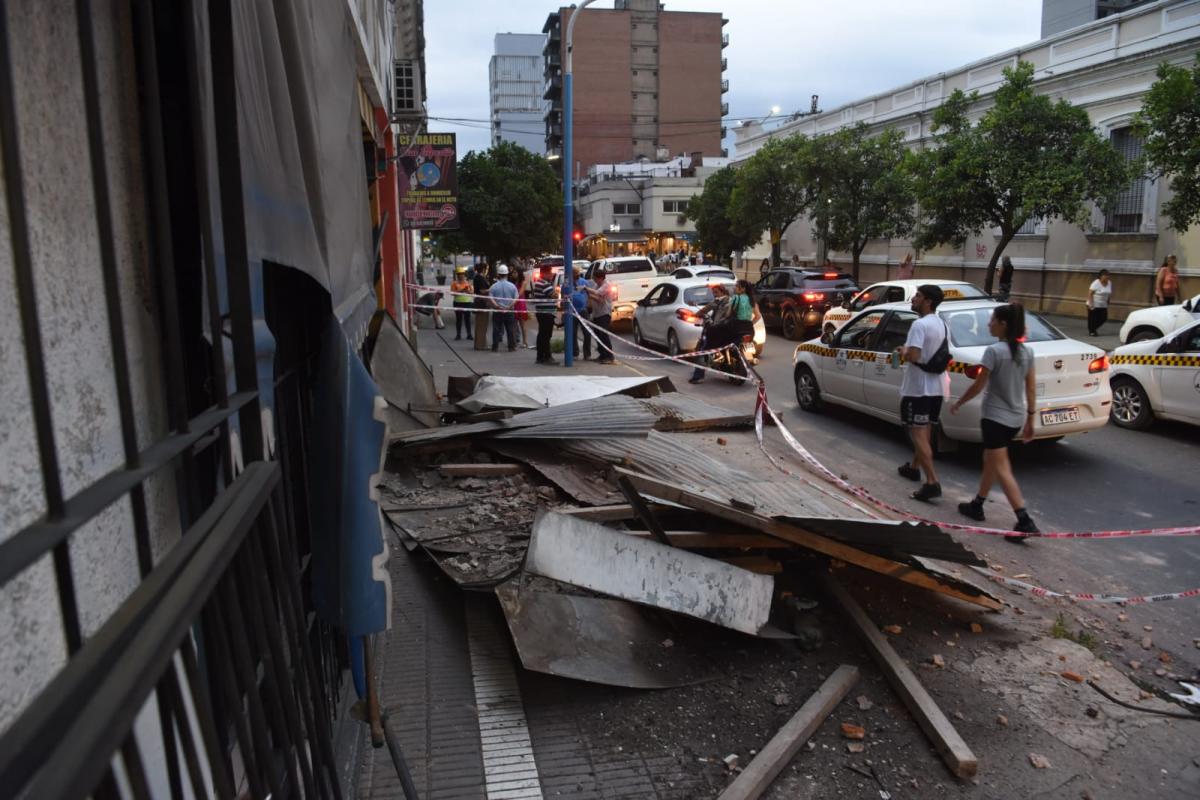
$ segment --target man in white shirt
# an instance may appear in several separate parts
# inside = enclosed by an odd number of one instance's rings
[[[912,308],[919,316],[910,329],[900,355],[906,364],[901,386],[901,420],[907,429],[914,449],[912,462],[901,465],[898,470],[900,476],[919,481],[923,471],[925,479],[921,487],[911,495],[915,499],[927,502],[943,494],[934,466],[931,439],[933,429],[938,423],[943,400],[949,393],[949,377],[943,364],[937,370],[938,362],[946,360],[948,328],[935,311],[943,299],[943,291],[935,285],[921,285],[912,299]]]

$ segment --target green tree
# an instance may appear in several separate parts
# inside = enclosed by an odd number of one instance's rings
[[[915,186],[920,208],[919,229],[913,244],[920,250],[946,243],[961,247],[969,236],[979,234],[986,228],[998,228],[1001,233],[987,268],[985,290],[991,293],[999,256],[1028,219],[1058,217],[1081,226],[1088,217],[1087,201],[1108,205],[1132,177],[1123,157],[1093,129],[1086,111],[1061,100],[1055,102],[1033,91],[1033,64],[1023,62],[1004,71],[1005,80],[995,95],[995,102],[973,126],[967,114],[978,98],[978,92],[968,95],[957,89],[934,114],[935,143],[918,155]]]
[[[766,231],[770,236],[773,266],[780,265],[780,241],[784,230],[803,214],[811,204],[813,196],[812,184],[808,179],[807,158],[810,140],[800,134],[788,137],[769,140],[738,169],[736,184],[731,194],[729,208],[735,226],[756,241]]]
[[[556,175],[547,161],[515,143],[501,142],[484,152],[469,152],[458,164],[458,179],[462,241],[474,252],[483,254],[493,263],[558,249],[563,225],[561,193]]]
[[[705,181],[702,192],[690,200],[687,215],[695,224],[699,243],[704,251],[716,254],[724,261],[732,252],[739,252],[755,244],[760,235],[748,232],[730,212],[732,195],[737,185],[738,171],[736,167],[727,166],[710,175]]]
[[[819,185],[814,191],[820,193],[812,204],[814,223],[817,230],[826,232],[828,248],[851,252],[853,276],[858,280],[861,255],[870,239],[906,237],[913,231],[915,200],[912,177],[908,164],[911,156],[904,143],[904,135],[893,128],[871,137],[865,124],[861,124],[812,139],[810,158],[810,180],[817,176]]]
[[[1183,231],[1200,221],[1200,53],[1191,69],[1164,63],[1159,67],[1156,80],[1144,100],[1142,109],[1135,121],[1135,128],[1145,139],[1145,162],[1155,177],[1171,175],[1170,186],[1174,196],[1163,205],[1163,212],[1170,220],[1170,227],[1177,231]]]

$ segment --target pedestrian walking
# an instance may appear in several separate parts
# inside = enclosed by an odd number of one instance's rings
[[[1155,298],[1159,306],[1175,305],[1179,287],[1179,277],[1177,265],[1177,258],[1173,253],[1165,258],[1156,275],[1155,282]]]
[[[529,281],[527,277],[528,273],[520,267],[514,267],[513,272],[513,282],[518,292],[518,298],[514,306],[514,318],[516,327],[518,344],[519,347],[532,347],[529,342],[527,330],[527,323],[529,319],[528,301],[529,293]]]
[[[937,285],[924,284],[919,287],[911,302],[912,310],[920,316],[911,326],[905,343],[899,352],[905,363],[901,386],[901,419],[908,432],[914,448],[913,460],[898,467],[900,476],[914,480],[924,479],[922,486],[910,495],[914,499],[929,502],[943,493],[934,467],[931,442],[934,427],[938,424],[943,401],[949,390],[949,377],[945,370],[949,365],[948,328],[935,312],[945,296]]]
[[[996,298],[1002,302],[1008,302],[1010,297],[1012,288],[1014,271],[1014,266],[1010,257],[1004,256],[1001,263],[1001,268],[999,276],[999,292]]]
[[[977,494],[971,501],[958,504],[960,514],[977,521],[985,521],[984,503],[993,484],[998,482],[1017,517],[1013,530],[1022,534],[1038,533],[1038,529],[1028,513],[1023,496],[1013,474],[1007,448],[1019,432],[1023,443],[1033,440],[1033,421],[1036,405],[1036,378],[1033,353],[1022,341],[1025,335],[1025,310],[1019,303],[995,307],[988,325],[990,334],[999,340],[984,351],[980,375],[950,410],[954,415],[968,402],[983,392],[981,427],[984,448],[982,474]],[[1022,540],[1027,536],[1011,535],[1005,539]]]
[[[603,265],[597,265],[593,272],[594,286],[587,289],[591,307],[592,321],[597,329],[595,333],[597,340],[597,364],[611,364],[615,361],[611,341],[610,332],[614,286],[606,281],[606,271]]]
[[[1088,312],[1088,334],[1093,337],[1098,336],[1099,328],[1107,321],[1109,304],[1113,289],[1108,269],[1102,269],[1097,278],[1090,286],[1087,304]]]
[[[908,253],[898,266],[896,280],[908,280],[913,278],[915,273],[914,257],[912,253]]]
[[[554,283],[553,270],[547,266],[533,273],[529,294],[537,322],[536,363],[546,365],[554,365],[559,362],[551,356],[551,341],[555,326],[555,317],[559,292]]]
[[[759,267],[760,279],[766,275],[770,271],[771,267],[771,263],[768,258],[764,258],[761,262]]]
[[[490,302],[492,309],[492,352],[497,351],[503,334],[507,341],[509,352],[516,350],[516,328],[513,310],[517,299],[517,289],[508,279],[509,272],[506,265],[500,264],[497,268],[497,280],[489,290]]]
[[[801,263],[800,258],[798,254],[791,254],[790,267],[798,268],[802,266]]]
[[[491,284],[489,277],[490,268],[487,262],[480,262],[475,268],[475,274],[473,280],[475,315],[474,350],[484,351],[488,349],[487,333],[491,326],[490,302],[487,298]]]
[[[455,266],[455,273],[450,286],[453,297],[453,303],[455,315],[456,340],[461,340],[464,327],[465,328],[467,340],[473,337],[471,319],[473,301],[471,297],[472,285],[467,279],[465,266]]]
[[[570,293],[569,301],[578,318],[590,320],[588,288],[594,288],[594,284],[583,276],[582,266],[575,266],[573,270],[574,276],[574,286]],[[572,328],[573,341],[565,344],[572,348],[572,353],[577,359],[580,355],[580,338],[582,338],[582,349],[584,361],[591,358],[592,343],[593,337],[588,327],[577,319]]]

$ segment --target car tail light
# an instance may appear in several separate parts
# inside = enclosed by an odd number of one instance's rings
[[[972,380],[977,379],[983,370],[983,366],[980,364],[973,364],[969,365],[966,365],[964,369],[964,373],[966,377]]]
[[[823,277],[826,279],[835,279],[839,277],[839,273],[835,272],[826,272]]]
[[[805,292],[802,296],[805,301],[810,302],[818,302],[824,300],[825,296],[823,293],[817,292]]]
[[[1090,374],[1100,373],[1108,370],[1110,365],[1107,355],[1103,355],[1093,360],[1089,365],[1088,370]]]
[[[696,324],[700,322],[700,316],[689,308],[679,308],[676,312],[677,318],[689,324]]]

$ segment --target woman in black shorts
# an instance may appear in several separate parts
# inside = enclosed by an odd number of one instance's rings
[[[981,428],[984,451],[982,475],[978,492],[973,500],[959,504],[958,509],[961,514],[977,521],[985,520],[983,505],[993,484],[999,482],[1017,517],[1013,530],[1024,534],[1037,533],[1038,529],[1028,514],[1022,494],[1013,474],[1007,450],[1008,445],[1019,433],[1024,443],[1033,439],[1033,419],[1036,403],[1036,379],[1032,351],[1021,341],[1025,334],[1025,313],[1021,304],[1013,303],[996,307],[989,322],[989,332],[999,340],[985,350],[979,375],[962,397],[950,407],[953,415],[966,403],[983,392]],[[1020,541],[1024,536],[1013,535],[1005,538]]]

